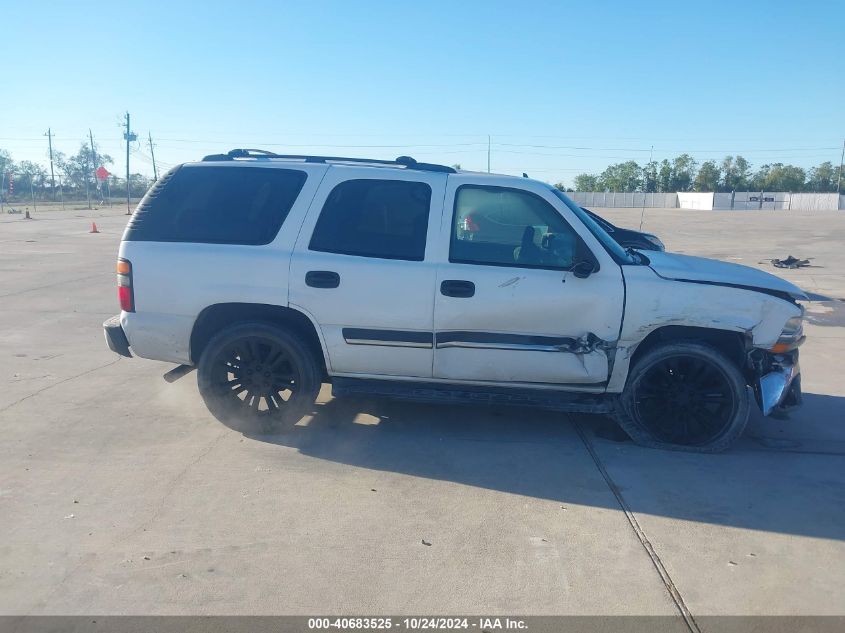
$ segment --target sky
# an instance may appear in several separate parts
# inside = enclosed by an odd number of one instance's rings
[[[492,170],[570,184],[577,173],[602,171],[609,163],[666,159],[686,151],[700,161],[742,153],[754,166],[775,161],[810,167],[826,160],[838,165],[845,132],[845,84],[842,80],[845,1],[620,2],[330,1],[219,1],[53,2],[0,0],[0,146],[16,159],[47,163],[47,128],[53,129],[55,150],[75,154],[90,129],[101,150],[115,159],[109,170],[123,175],[126,151],[120,126],[127,110],[138,138],[130,152],[130,170],[152,175],[149,134],[160,169],[241,146],[280,152],[392,158],[401,155],[486,171],[489,136]]]

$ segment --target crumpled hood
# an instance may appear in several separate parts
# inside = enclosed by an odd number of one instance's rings
[[[661,277],[672,280],[702,282],[744,287],[751,289],[770,290],[786,293],[794,299],[807,300],[807,295],[798,287],[779,277],[747,266],[710,259],[665,252],[648,251],[647,256],[650,261],[650,267]]]

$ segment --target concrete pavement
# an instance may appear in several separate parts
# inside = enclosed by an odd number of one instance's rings
[[[836,324],[837,303],[814,305],[821,324],[808,326],[808,344],[801,350],[807,406],[783,420],[754,418],[738,446],[724,455],[704,456],[648,450],[605,438],[603,419],[515,409],[459,408],[370,400],[332,401],[326,389],[311,415],[287,436],[247,438],[214,421],[199,399],[193,374],[171,385],[160,378],[171,366],[141,359],[120,359],[105,348],[100,323],[117,311],[113,261],[126,216],[114,211],[37,213],[33,221],[0,216],[0,429],[0,614],[399,614],[403,613],[638,614],[841,614],[845,611],[845,389],[838,370],[845,347],[845,327]],[[688,253],[745,259],[814,254],[819,270],[794,272],[803,288],[845,298],[845,256],[831,245],[845,237],[843,217],[803,217],[795,236],[785,216],[648,210],[646,228]],[[611,221],[630,220],[630,210],[614,210]],[[92,217],[102,233],[88,234]]]

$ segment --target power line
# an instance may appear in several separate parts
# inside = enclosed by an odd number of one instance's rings
[[[595,152],[606,151],[637,152],[643,153],[653,151],[649,148],[639,147],[602,147],[586,145],[560,145],[529,143],[511,143],[486,141],[451,143],[366,144],[326,143],[299,144],[258,141],[246,141],[240,139],[239,143],[273,147],[308,148],[386,149],[437,148],[472,147],[484,148],[501,147],[536,149],[564,149]],[[818,146],[757,148],[751,149],[696,149],[680,147],[663,148],[657,147],[660,153],[673,152],[732,154],[746,154],[759,153],[768,154],[786,152],[833,151],[840,149],[839,146]],[[159,141],[196,144],[221,144],[225,142],[222,138],[210,139],[196,139],[159,137]],[[36,137],[0,137],[0,140],[31,141],[40,140]],[[60,137],[53,134],[54,138],[70,139],[75,137]],[[122,139],[106,138],[107,141],[116,141]]]

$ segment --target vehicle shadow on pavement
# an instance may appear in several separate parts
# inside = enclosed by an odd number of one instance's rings
[[[762,445],[759,437],[747,437],[723,454],[698,454],[641,448],[607,431],[609,420],[600,416],[572,415],[529,409],[434,405],[371,399],[343,398],[315,405],[314,412],[287,434],[252,436],[256,440],[295,448],[305,455],[359,467],[445,481],[568,504],[619,509],[619,504],[584,441],[591,445],[595,455],[633,512],[755,530],[845,540],[845,452],[804,451],[793,443]],[[806,393],[806,414],[829,412],[829,424],[844,417],[845,398]],[[785,424],[801,426],[798,412]],[[824,438],[807,438],[804,442],[825,443]]]

